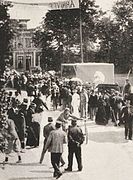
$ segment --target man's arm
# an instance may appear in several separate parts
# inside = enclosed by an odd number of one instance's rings
[[[77,118],[79,117],[74,116],[71,114],[70,113],[70,117],[77,120],[84,120],[81,118]]]

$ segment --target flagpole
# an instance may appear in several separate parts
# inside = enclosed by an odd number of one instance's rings
[[[83,50],[83,41],[82,28],[82,22],[81,9],[81,0],[79,0],[79,4],[80,16],[80,42],[81,56],[81,63],[85,62],[84,61]]]

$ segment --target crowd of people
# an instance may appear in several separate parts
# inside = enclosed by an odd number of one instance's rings
[[[43,114],[44,108],[48,111],[63,111],[56,120],[56,124],[54,126],[52,117],[48,117],[48,124],[44,129],[43,134],[45,139],[40,161],[41,164],[42,162],[46,151],[49,150],[51,153],[51,162],[54,169],[54,177],[59,178],[62,174],[59,168],[60,164],[64,165],[65,163],[62,157],[63,149],[63,143],[68,142],[68,167],[65,171],[72,171],[73,155],[75,153],[78,165],[78,170],[81,171],[83,167],[82,164],[81,145],[85,139],[81,129],[77,124],[77,121],[85,119],[93,121],[97,124],[101,125],[105,125],[112,121],[115,126],[125,125],[125,139],[132,140],[132,126],[133,112],[131,86],[128,78],[122,92],[117,91],[113,89],[100,91],[89,83],[87,86],[76,81],[74,82],[69,79],[69,82],[57,77],[51,76],[36,76],[22,73],[21,75],[15,74],[11,76],[5,75],[6,82],[0,92],[0,150],[6,153],[4,164],[8,162],[9,155],[13,149],[17,152],[18,158],[18,163],[22,162],[20,154],[25,152],[25,147],[28,146],[32,148],[38,147],[40,142],[40,124]],[[27,93],[24,98],[22,94],[22,91]],[[50,98],[51,107],[47,103]],[[10,88],[16,89],[8,91],[6,90]],[[70,119],[71,125],[67,126]]]

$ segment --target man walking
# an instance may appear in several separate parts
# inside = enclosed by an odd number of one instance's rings
[[[8,158],[10,154],[12,151],[13,150],[17,153],[18,159],[19,160],[15,163],[21,163],[22,161],[21,162],[20,149],[20,141],[17,133],[15,129],[15,125],[13,120],[7,118],[6,115],[1,115],[0,128],[1,126],[0,131],[0,132],[5,140],[6,140],[7,144],[7,148],[5,150],[5,161],[2,163],[4,164],[8,163]]]
[[[67,169],[64,170],[67,171],[72,171],[73,159],[73,155],[75,154],[78,165],[78,171],[82,171],[83,166],[82,165],[81,147],[81,145],[84,141],[84,136],[81,129],[77,124],[77,121],[74,119],[72,119],[71,122],[71,126],[69,126],[68,131],[68,165]]]
[[[43,150],[42,151],[40,160],[40,164],[41,164],[44,158],[45,152],[45,146],[49,135],[51,131],[55,129],[55,127],[53,123],[53,118],[52,117],[48,117],[48,123],[45,127],[44,125],[43,131],[43,135],[45,139],[44,140]]]
[[[60,161],[63,151],[63,144],[66,143],[66,133],[61,129],[62,123],[60,121],[56,121],[56,126],[55,124],[56,129],[50,132],[49,137],[48,137],[44,151],[45,151],[49,148],[50,153],[51,151],[51,163],[54,169],[54,174],[52,175],[58,179],[62,174],[62,173],[59,168],[59,165]]]

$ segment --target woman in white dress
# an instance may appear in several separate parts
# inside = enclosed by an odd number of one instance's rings
[[[80,101],[80,97],[79,94],[78,94],[76,89],[74,89],[73,92],[71,105],[72,107],[72,115],[77,116],[75,117],[80,117],[79,112]]]

